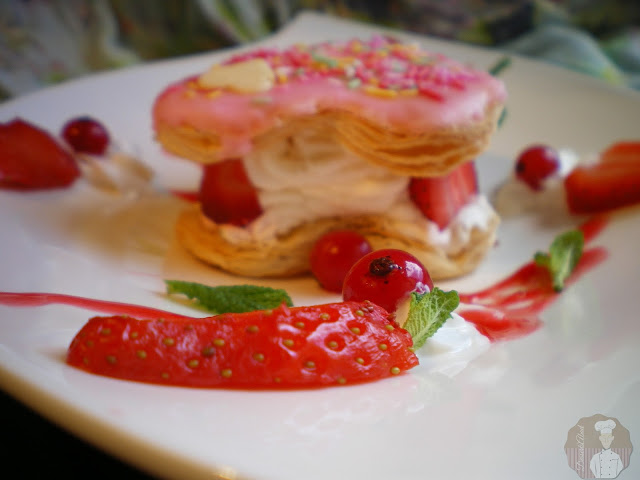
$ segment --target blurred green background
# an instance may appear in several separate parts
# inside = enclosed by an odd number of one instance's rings
[[[447,39],[490,46],[549,61],[602,78],[609,82],[640,89],[640,0],[570,0],[544,1],[514,0],[510,1],[434,0],[326,1],[300,0],[1,0],[0,5],[0,99],[24,94],[49,84],[97,71],[121,67],[151,60],[174,57],[258,40],[283,26],[301,10],[308,9]]]

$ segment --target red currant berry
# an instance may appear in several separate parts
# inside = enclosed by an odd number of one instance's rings
[[[560,162],[557,152],[551,147],[540,145],[535,145],[524,150],[519,156],[517,160],[515,169],[517,177],[528,185],[534,190],[538,190],[542,189],[542,182],[559,169]]]
[[[338,293],[342,292],[342,288],[345,277],[352,266],[361,258],[372,250],[370,244],[364,236],[356,232],[347,230],[340,230],[327,233],[318,239],[314,245],[310,254],[310,264],[312,273],[322,287],[327,290]]]
[[[384,308],[391,313],[395,312],[402,302],[408,299],[411,293],[415,291],[422,292],[433,289],[433,283],[427,270],[417,258],[405,251],[396,249],[382,249],[370,253],[361,258],[350,270],[345,279],[343,289],[343,301],[363,301],[368,300]]]
[[[62,132],[62,136],[75,152],[101,155],[105,152],[110,140],[109,135],[105,127],[97,121],[89,117],[77,117],[67,122],[63,127]]]

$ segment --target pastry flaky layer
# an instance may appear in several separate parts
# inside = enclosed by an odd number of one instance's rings
[[[349,217],[336,217],[324,218],[303,224],[272,241],[265,242],[249,239],[243,242],[229,242],[220,226],[204,218],[198,207],[194,206],[181,214],[176,225],[177,236],[180,243],[193,255],[204,262],[235,274],[251,277],[287,277],[309,272],[309,255],[316,240],[325,233],[336,230],[346,229],[358,232],[365,236],[374,250],[385,248],[395,248],[405,250],[415,256],[426,266],[433,280],[442,280],[460,276],[475,270],[495,241],[495,236],[499,221],[497,214],[491,212],[485,228],[473,228],[466,244],[456,253],[447,252],[446,248],[430,242],[428,238],[422,241],[405,235],[396,228],[391,217],[384,215],[364,215]]]
[[[295,171],[317,162],[318,152],[329,151],[361,163],[364,183],[369,167],[379,174],[381,168],[393,177],[429,177],[445,175],[463,163],[474,159],[487,148],[506,100],[505,86],[491,75],[412,45],[379,36],[366,41],[328,42],[311,46],[296,45],[286,50],[257,50],[232,57],[204,73],[173,84],[157,97],[152,114],[156,138],[168,152],[205,165],[231,158],[259,158],[268,163],[270,154],[276,164],[285,157]],[[180,217],[177,224],[178,240],[197,258],[233,273],[252,277],[287,276],[308,272],[310,248],[323,233],[340,228],[361,232],[375,248],[402,248],[421,259],[435,279],[451,278],[474,270],[494,241],[499,218],[491,210],[482,225],[473,226],[463,245],[451,249],[433,239],[424,228],[424,236],[408,235],[393,217],[393,210],[377,212],[347,208],[306,218],[271,235],[229,235],[225,225],[216,225],[195,206]],[[317,132],[310,145],[300,149],[301,155],[286,152],[310,131]],[[257,174],[248,167],[248,177],[255,181]]]
[[[440,176],[448,173],[465,162],[473,159],[486,150],[502,110],[502,104],[489,104],[482,117],[462,125],[453,125],[417,134],[387,127],[353,113],[333,110],[281,120],[285,129],[294,130],[297,123],[328,122],[332,127],[331,141],[337,142],[357,156],[375,165],[388,169],[390,173],[415,177],[427,177]],[[221,147],[221,141],[217,132],[199,130],[189,125],[174,127],[159,125],[155,136],[166,150],[174,154],[203,164],[212,163],[221,160],[218,154]],[[264,138],[270,136],[284,137],[281,124],[252,138],[252,150]]]

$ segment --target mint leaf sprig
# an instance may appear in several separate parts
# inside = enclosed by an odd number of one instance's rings
[[[570,275],[578,263],[583,252],[584,244],[584,235],[582,231],[578,230],[571,230],[557,236],[551,244],[548,253],[537,251],[534,256],[534,260],[536,264],[549,270],[552,280],[553,289],[557,292],[563,291],[566,280]]]
[[[194,300],[196,304],[209,311],[216,314],[227,313],[239,313],[276,308],[284,303],[288,306],[293,306],[293,302],[285,290],[253,285],[209,286],[203,284],[176,280],[165,280],[168,295],[184,295],[188,298]]]
[[[497,60],[495,64],[494,64],[488,69],[488,73],[495,77],[499,76],[499,75],[511,65],[511,57],[504,55]],[[497,126],[500,127],[502,126],[505,120],[507,115],[507,111],[506,107],[503,109],[497,122]]]
[[[506,69],[512,64],[511,57],[504,55],[497,60],[488,70],[488,73],[494,76],[498,76]]]
[[[412,336],[415,349],[422,347],[428,338],[432,336],[451,316],[451,313],[459,306],[459,297],[457,291],[452,291],[446,292],[436,287],[426,294],[412,293],[410,303],[409,311],[407,319],[403,326]]]

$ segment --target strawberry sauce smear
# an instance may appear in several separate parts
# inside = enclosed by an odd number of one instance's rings
[[[520,268],[507,278],[485,289],[469,294],[459,294],[461,304],[458,313],[466,320],[474,324],[480,333],[488,337],[491,341],[510,340],[532,333],[543,324],[538,315],[562,294],[553,289],[551,278],[547,269],[539,266],[532,261]],[[607,258],[608,252],[602,247],[594,247],[584,250],[579,262],[566,283],[568,287]],[[589,220],[578,227],[583,233],[586,244],[595,238],[607,225],[606,217],[599,216]]]
[[[62,294],[49,293],[9,292],[0,292],[0,305],[19,307],[33,307],[54,304],[59,304],[72,306],[113,315],[122,315],[142,319],[162,319],[178,321],[184,320],[185,321],[193,320],[195,317],[186,316],[148,307],[118,302],[100,300]]]

